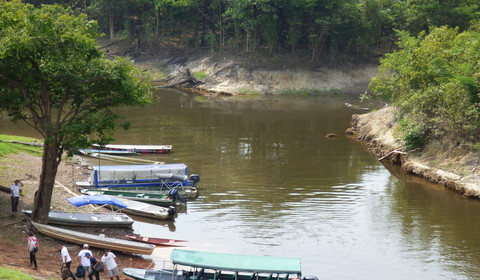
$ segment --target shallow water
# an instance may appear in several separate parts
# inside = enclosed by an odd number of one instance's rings
[[[156,92],[157,102],[143,108],[118,110],[133,123],[130,131],[118,131],[115,136],[119,144],[173,144],[173,153],[166,155],[143,155],[142,157],[173,163],[181,162],[188,165],[190,173],[200,174],[200,197],[188,203],[186,212],[180,213],[173,223],[159,223],[134,222],[134,232],[144,235],[190,240],[186,245],[202,250],[259,255],[290,256],[301,258],[304,275],[315,275],[322,279],[480,279],[480,270],[477,265],[480,260],[480,222],[475,216],[480,210],[479,201],[464,199],[449,191],[405,174],[396,167],[384,166],[354,139],[344,136],[352,115],[360,112],[344,107],[344,102],[359,103],[348,96],[306,97],[264,96],[260,97],[200,98],[177,90],[164,90]],[[2,133],[10,133],[32,136],[28,129],[20,125],[12,126],[1,120]],[[324,138],[327,133],[336,133],[339,137],[335,139]]]

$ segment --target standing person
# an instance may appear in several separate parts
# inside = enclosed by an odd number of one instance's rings
[[[60,252],[62,260],[62,268],[65,267],[69,270],[68,271],[69,277],[70,277],[74,280],[76,280],[76,278],[72,272],[70,268],[72,261],[72,260],[67,248],[63,245],[59,245],[61,246]]]
[[[36,258],[36,254],[38,250],[39,244],[38,240],[35,235],[31,232],[29,232],[28,235],[29,236],[27,239],[27,249],[29,253],[30,257],[30,265],[35,267],[33,268],[38,270]]]
[[[18,208],[20,192],[20,188],[24,186],[23,185],[19,180],[15,180],[13,184],[10,186],[11,194],[11,200],[12,212],[14,213],[18,212]]]
[[[99,274],[101,270],[100,269],[98,266],[99,266],[100,260],[98,260],[88,253],[86,253],[85,256],[90,260],[91,264],[91,271],[88,275],[89,280],[93,280],[93,275],[95,275],[96,280],[100,280],[100,274]],[[103,266],[102,269],[103,271]]]
[[[106,270],[108,277],[112,280],[114,279],[114,275],[117,280],[120,280],[120,271],[118,266],[116,257],[113,253],[108,250],[105,250],[101,260],[103,262],[105,270]]]
[[[84,243],[83,248],[79,253],[78,256],[78,260],[81,266],[83,266],[85,273],[83,279],[85,280],[87,275],[90,273],[91,269],[91,265],[90,261],[86,256],[87,253],[91,255],[93,255],[91,251],[89,249],[89,245]]]

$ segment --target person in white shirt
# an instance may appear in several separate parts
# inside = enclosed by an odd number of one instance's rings
[[[104,264],[104,269],[106,269],[107,274],[110,279],[113,280],[115,276],[116,280],[120,280],[120,271],[118,266],[116,257],[113,253],[108,250],[105,250],[101,260]]]
[[[70,276],[73,280],[76,280],[76,278],[72,272],[70,268],[72,261],[72,260],[67,248],[63,245],[60,245],[60,252],[62,260],[62,268],[65,267],[67,268]]]
[[[83,248],[79,253],[78,256],[78,260],[81,266],[83,266],[83,267],[85,271],[85,276],[82,278],[85,280],[87,276],[91,271],[91,263],[89,259],[84,255],[87,253],[88,253],[93,256],[92,252],[89,249],[89,245],[84,243]]]
[[[20,192],[20,188],[24,186],[23,185],[19,180],[15,180],[13,184],[10,186],[11,194],[11,200],[12,212],[14,213],[18,212],[18,208]]]

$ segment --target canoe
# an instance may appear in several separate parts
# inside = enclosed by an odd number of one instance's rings
[[[171,149],[172,149],[172,145],[136,145],[114,144],[109,144],[102,146],[98,144],[94,144],[92,145],[94,149],[107,150],[126,151],[130,151],[138,153],[170,153]]]
[[[93,195],[106,195],[115,197],[120,198],[125,198],[131,200],[152,204],[166,207],[175,205],[175,199],[169,196],[164,194],[152,193],[140,193],[127,191],[123,191],[98,189],[82,189],[80,192],[84,194]]]
[[[151,160],[138,158],[134,157],[119,156],[114,154],[95,152],[86,152],[80,151],[81,155],[84,156],[92,158],[105,160],[123,163],[132,164],[165,164],[165,162]]]
[[[296,279],[319,280],[314,276],[301,277],[301,263],[299,258],[284,257],[260,256],[219,253],[187,250],[173,249],[170,256],[171,261],[173,264],[173,269],[159,269],[161,270],[131,268],[127,267],[123,269],[124,274],[135,279],[140,280],[154,279],[157,280],[213,280],[249,280]],[[183,267],[190,267],[184,270]],[[181,270],[178,266],[182,266]]]
[[[158,206],[142,202],[132,200],[119,197],[113,197],[123,202],[128,206],[124,208],[114,205],[110,205],[107,207],[111,207],[114,209],[130,215],[135,215],[154,219],[165,220],[173,219],[177,209],[173,206],[167,207]]]
[[[50,211],[48,218],[49,219],[48,224],[55,224],[73,226],[92,226],[115,227],[131,227],[134,221],[130,217],[125,214],[121,213],[74,213],[58,212]],[[28,210],[22,210],[23,214],[29,218],[32,216],[32,211]]]
[[[78,152],[82,155],[87,155],[92,153],[96,153],[114,155],[139,155],[141,154],[136,152],[124,150],[110,150],[92,149],[78,149]]]
[[[94,188],[85,186],[77,185],[81,191],[82,189],[105,190],[112,190],[129,192],[136,193],[150,194],[165,195],[169,195],[173,188],[161,187],[129,187],[107,188]],[[187,187],[175,187],[174,189],[178,190],[178,193],[185,198],[193,199],[199,197],[199,192],[197,188],[193,186]]]
[[[136,254],[150,255],[155,247],[155,245],[114,238],[107,237],[103,234],[99,235],[90,234],[47,225],[39,224],[32,221],[32,225],[41,233],[47,236],[57,239],[77,244],[89,244],[89,246],[102,249],[108,249],[121,252]]]
[[[182,242],[186,242],[185,240],[169,239],[163,238],[147,237],[136,235],[124,235],[127,239],[156,245],[167,246],[182,246],[176,243]]]

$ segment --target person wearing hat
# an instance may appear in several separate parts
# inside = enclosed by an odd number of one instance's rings
[[[101,270],[99,266],[100,260],[95,259],[89,252],[85,253],[85,257],[90,260],[91,271],[88,274],[88,276],[89,280],[93,280],[93,275],[95,275],[96,280],[100,280],[100,271],[104,270],[103,269],[103,266]]]
[[[78,260],[81,266],[83,266],[85,273],[83,279],[85,280],[87,275],[91,272],[91,263],[89,259],[86,256],[87,252],[91,257],[93,255],[91,251],[89,249],[89,245],[84,243],[83,248],[79,253],[77,257],[78,257]]]
[[[20,192],[20,188],[24,186],[23,185],[20,181],[21,180],[15,180],[13,184],[10,186],[11,194],[11,199],[12,213],[14,213],[18,212],[18,208]]]

